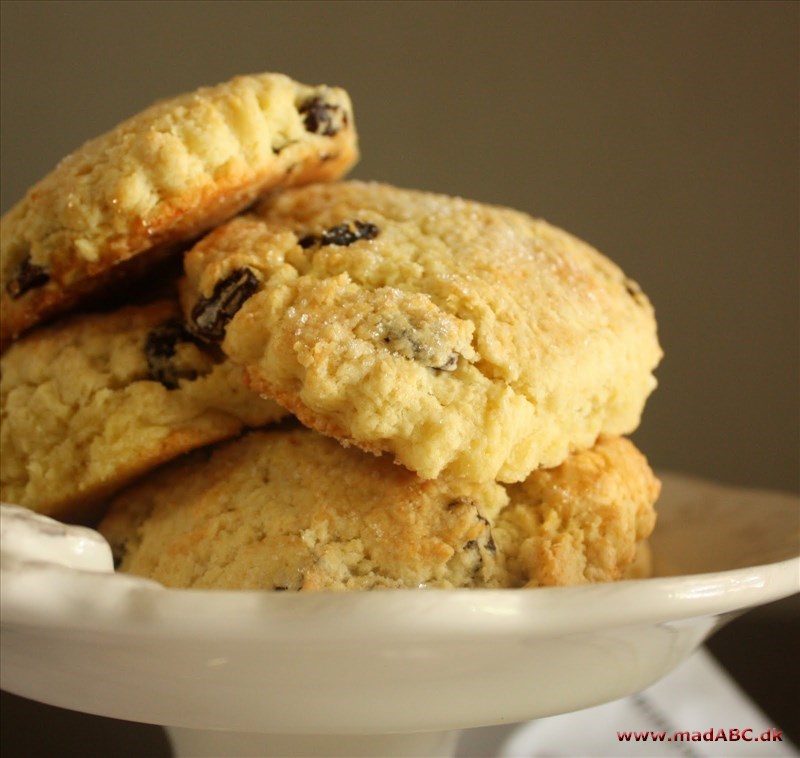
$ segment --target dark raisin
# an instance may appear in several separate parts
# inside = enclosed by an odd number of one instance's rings
[[[246,301],[258,290],[259,280],[249,267],[236,270],[215,285],[212,295],[208,298],[202,297],[196,303],[191,314],[193,330],[197,335],[209,341],[218,342],[224,338],[226,326]]]
[[[477,518],[481,523],[485,524],[488,529],[488,538],[485,545],[485,549],[492,554],[496,553],[496,545],[493,539],[493,536],[491,532],[490,523],[488,519],[484,516],[478,513]]]
[[[624,287],[629,296],[639,305],[643,305],[643,293],[637,282],[631,279],[626,278],[624,281]]]
[[[464,549],[473,549],[477,548],[478,544],[477,540],[470,540],[464,544]]]
[[[44,285],[51,279],[45,268],[37,264],[32,263],[29,253],[23,259],[18,266],[11,281],[9,281],[6,287],[8,293],[13,299],[17,299],[30,290]]]
[[[374,224],[356,220],[352,224],[344,223],[331,228],[323,233],[320,243],[322,246],[334,244],[335,245],[347,246],[359,240],[371,240],[378,236],[379,232],[379,228]]]
[[[429,336],[431,329],[417,328],[413,323],[407,327],[401,317],[390,320],[384,327],[385,331],[382,341],[387,349],[405,358],[415,361],[428,368],[440,371],[454,371],[458,362],[458,353],[444,354],[444,346],[435,341],[435,335]]]
[[[447,510],[454,510],[459,507],[464,506],[476,507],[475,503],[472,499],[465,497],[459,497],[447,504]]]
[[[443,371],[454,371],[457,365],[458,359],[458,354],[452,353],[447,359],[443,365],[430,367],[436,370]]]
[[[376,238],[381,230],[374,224],[356,220],[352,222],[344,222],[327,230],[320,235],[306,234],[297,241],[301,248],[307,249],[317,244],[324,246],[332,245],[347,246],[359,240],[370,240]]]
[[[325,136],[333,136],[341,129],[340,121],[347,120],[339,117],[340,107],[326,102],[320,96],[315,96],[304,102],[298,109],[300,114],[304,116],[303,121],[306,131]]]
[[[170,360],[175,356],[178,343],[193,342],[192,337],[179,320],[174,319],[167,322],[148,334],[145,344],[145,353],[147,360],[150,378],[161,383],[168,389],[176,389],[181,378],[192,379],[196,378],[196,371],[182,371]]]

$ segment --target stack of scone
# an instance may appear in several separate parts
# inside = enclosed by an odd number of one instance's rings
[[[250,76],[158,103],[67,157],[2,218],[2,499],[63,520],[99,523],[123,571],[148,576],[169,586],[290,590],[564,585],[617,579],[646,572],[646,541],[654,526],[659,485],[642,454],[623,436],[637,428],[661,356],[652,307],[639,287],[597,251],[553,226],[512,210],[379,184],[341,180],[357,159],[357,138],[349,97],[339,88],[304,86],[278,74]]]

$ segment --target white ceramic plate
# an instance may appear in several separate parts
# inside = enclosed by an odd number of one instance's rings
[[[668,673],[728,617],[800,591],[800,500],[788,495],[730,488],[666,473],[653,542],[657,578],[578,587],[528,590],[421,590],[307,594],[169,590],[147,581],[112,573],[109,547],[93,531],[69,528],[17,508],[4,508],[2,544],[2,688],[13,693],[55,705],[97,714],[174,727],[301,735],[412,733],[523,721],[591,706],[636,692]]]

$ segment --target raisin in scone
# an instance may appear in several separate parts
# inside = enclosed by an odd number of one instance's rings
[[[162,301],[147,305],[126,307],[112,313],[77,316],[28,334],[12,345],[1,358],[0,405],[2,411],[0,477],[0,498],[64,520],[80,520],[92,513],[92,507],[102,498],[145,471],[188,450],[238,434],[244,426],[262,426],[287,414],[279,405],[258,396],[244,386],[239,368],[196,342],[183,326],[176,301]]]
[[[525,481],[506,487],[510,501],[493,526],[493,535],[499,551],[503,554],[509,582],[512,586],[556,586],[605,581],[647,575],[649,567],[649,550],[646,541],[654,529],[656,518],[654,506],[660,492],[660,483],[651,470],[645,458],[628,439],[601,437],[593,448],[569,456],[564,463],[554,469],[537,471]]]
[[[121,571],[152,578],[169,587],[286,590],[364,590],[377,588],[464,587],[500,588],[608,581],[625,577],[653,524],[658,484],[643,457],[625,440],[602,440],[594,451],[575,452],[556,472],[534,472],[525,484],[506,489],[498,483],[475,484],[447,475],[426,481],[383,457],[374,457],[303,428],[253,432],[217,447],[209,457],[204,450],[149,475],[116,497],[99,528],[111,545]],[[622,476],[610,470],[621,463]]]
[[[303,85],[277,73],[238,77],[219,85],[161,101],[70,154],[1,219],[0,226],[0,342],[5,343],[35,323],[62,311],[116,279],[132,275],[181,244],[238,212],[267,189],[340,178],[357,160],[357,137],[348,93],[338,88]]]
[[[502,487],[494,483],[474,484],[444,477],[434,481],[423,481],[407,470],[300,427],[253,432],[218,447],[207,460],[202,450],[187,461],[173,463],[117,496],[99,528],[110,543],[122,571],[149,577],[171,587],[286,590],[350,590],[380,588],[473,587],[500,581],[489,522],[508,500]]]
[[[443,472],[475,481],[521,482],[534,468],[558,466],[573,449],[590,447],[600,434],[629,434],[637,425],[646,399],[655,386],[653,371],[661,356],[652,306],[636,284],[596,250],[557,228],[513,210],[373,183],[341,182],[273,193],[251,213],[242,215],[210,233],[186,254],[181,296],[189,328],[206,340],[219,342],[227,356],[245,369],[246,382],[257,392],[277,400],[311,428],[374,453],[386,452],[424,478],[435,478]]]

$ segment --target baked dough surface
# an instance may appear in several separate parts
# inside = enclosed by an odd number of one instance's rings
[[[636,284],[599,252],[558,228],[513,210],[372,183],[340,182],[273,193],[252,213],[237,218],[210,233],[187,254],[181,295],[189,327],[206,340],[219,341],[227,356],[244,368],[246,380],[254,390],[281,403],[311,428],[374,453],[385,452],[426,479],[445,472],[474,481],[522,481],[536,468],[557,466],[574,450],[591,447],[600,434],[621,435],[636,429],[646,399],[655,386],[653,371],[661,356],[652,306]]]

